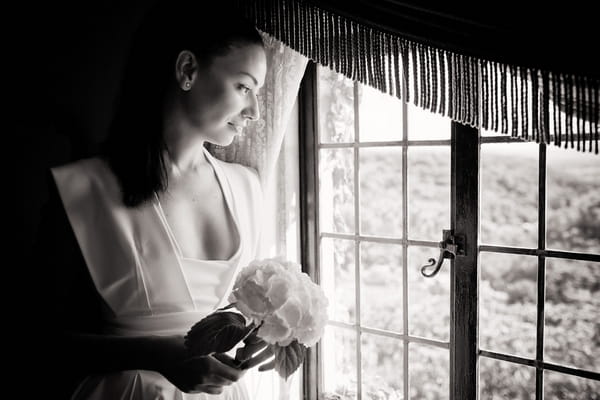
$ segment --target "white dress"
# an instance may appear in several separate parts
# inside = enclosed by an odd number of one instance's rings
[[[214,169],[240,238],[239,248],[229,260],[198,260],[184,257],[170,229],[158,200],[133,209],[122,206],[120,189],[114,176],[104,161],[97,158],[86,159],[52,170],[64,207],[95,286],[108,307],[104,317],[105,333],[127,336],[184,334],[195,323],[214,310],[225,305],[237,272],[257,256],[262,192],[257,174],[249,168],[215,159],[205,150],[208,159]],[[79,386],[72,399],[85,400],[214,399],[248,399],[244,383],[240,382],[227,387],[221,395],[189,394],[182,393],[157,372],[142,370],[132,370],[106,374],[88,376]]]

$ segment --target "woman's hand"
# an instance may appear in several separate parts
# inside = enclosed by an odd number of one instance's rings
[[[234,359],[224,354],[216,354],[208,356],[190,356],[185,346],[183,336],[175,336],[157,339],[161,342],[157,356],[162,359],[156,370],[180,390],[186,393],[199,393],[220,394],[224,387],[238,381],[245,374],[246,369],[239,366]]]
[[[235,359],[223,353],[218,353],[208,356],[191,356],[187,350],[183,336],[159,337],[155,349],[160,349],[156,354],[160,360],[156,370],[181,391],[187,393],[201,393],[218,394],[222,393],[224,386],[228,386],[242,378],[246,371],[258,365],[261,372],[274,368],[274,359],[264,364],[273,354],[267,343],[256,336],[255,331],[244,340],[245,346],[237,350]]]

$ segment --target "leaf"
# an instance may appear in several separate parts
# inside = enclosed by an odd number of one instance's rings
[[[287,346],[271,345],[270,346],[275,356],[275,369],[279,374],[282,377],[287,380],[288,377],[292,375],[304,360],[306,352],[306,347],[298,342],[299,341],[295,340]]]
[[[234,302],[235,303],[230,303],[227,305],[216,310],[217,311],[222,311],[235,307],[236,303]]]
[[[243,315],[232,312],[216,312],[209,315],[198,322],[189,330],[185,337],[185,344],[194,356],[203,356],[215,353],[220,353],[227,352],[243,339],[254,326],[245,326],[246,321]]]

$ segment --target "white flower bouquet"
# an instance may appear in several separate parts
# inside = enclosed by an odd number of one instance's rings
[[[301,271],[300,265],[295,263],[278,259],[266,259],[252,262],[239,273],[228,300],[230,304],[212,313],[194,325],[186,335],[186,344],[193,354],[198,356],[229,351],[238,343],[256,331],[256,335],[270,346],[275,358],[275,370],[283,377],[287,379],[303,362],[307,348],[316,344],[322,335],[327,318],[328,301],[321,287],[312,282],[309,276]],[[225,311],[235,307],[240,313]]]

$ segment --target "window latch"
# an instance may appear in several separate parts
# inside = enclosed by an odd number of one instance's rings
[[[446,258],[451,259],[458,255],[465,255],[465,240],[463,235],[454,235],[452,230],[443,230],[443,240],[439,242],[440,254],[437,261],[433,258],[429,258],[428,263],[421,267],[421,274],[426,277],[432,277],[436,275],[442,267],[443,261]],[[431,272],[426,272],[430,267],[434,267]]]

